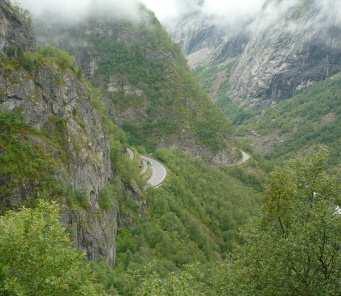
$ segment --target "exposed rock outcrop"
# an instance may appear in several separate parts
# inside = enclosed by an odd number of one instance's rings
[[[19,48],[23,50],[28,50],[33,48],[34,40],[32,32],[29,28],[29,24],[30,20],[28,15],[20,9],[12,6],[7,0],[2,0],[0,4],[1,5],[0,14],[0,52],[2,53],[10,51],[14,51]]]
[[[43,130],[53,133],[55,121],[63,122],[64,127],[62,131],[64,139],[61,147],[64,151],[55,151],[57,160],[61,153],[67,154],[67,161],[64,165],[62,174],[64,182],[83,194],[84,198],[88,199],[89,209],[77,211],[70,209],[65,209],[64,221],[66,225],[71,227],[76,244],[80,248],[86,250],[90,259],[106,258],[110,264],[114,259],[114,245],[115,233],[117,229],[116,222],[117,215],[116,210],[108,213],[101,211],[98,204],[100,192],[112,177],[112,171],[110,157],[110,147],[105,135],[100,118],[92,106],[86,89],[73,74],[67,73],[62,77],[62,84],[57,83],[55,73],[47,68],[41,68],[36,75],[35,79],[31,79],[29,73],[22,71],[16,71],[6,78],[0,70],[0,88],[4,96],[1,101],[0,111],[11,111],[22,110],[26,122],[31,126],[39,130]]]
[[[228,81],[230,87],[226,96],[234,99],[240,105],[267,105],[277,100],[290,98],[301,90],[310,86],[315,82],[326,79],[341,70],[341,40],[340,3],[335,0],[321,1],[313,0],[309,1],[303,0],[284,1],[280,0],[267,0],[261,11],[250,19],[240,20],[240,24],[233,26],[224,23],[219,16],[208,16],[201,12],[192,13],[182,17],[175,28],[171,28],[173,38],[182,45],[184,51],[187,55],[190,65],[199,66],[204,66],[215,75],[223,75],[220,71],[216,74],[214,69],[227,64],[234,67],[228,67],[228,72],[225,76]]]
[[[252,25],[253,35],[233,73],[231,80],[234,96],[236,97],[260,100],[273,100],[289,98],[300,90],[309,86],[315,81],[323,80],[341,70],[341,28],[337,24],[331,12],[328,19],[325,19],[322,9],[316,1],[298,1],[292,6],[284,6],[285,2],[270,1]],[[274,11],[280,12],[279,15],[273,16]]]
[[[175,42],[180,45],[188,59],[189,64],[193,69],[211,62],[216,53],[220,48],[226,37],[226,32],[223,27],[218,25],[219,21],[204,14],[203,14],[201,10],[197,10],[185,15],[179,19],[176,23],[169,26],[169,30]]]
[[[62,162],[55,177],[62,183],[81,193],[88,207],[75,209],[64,204],[62,220],[72,233],[76,246],[85,251],[91,260],[104,259],[110,264],[114,264],[115,256],[115,242],[117,227],[117,209],[104,210],[99,207],[100,191],[113,179],[113,170],[110,158],[110,144],[102,123],[101,116],[93,106],[90,92],[86,83],[80,79],[72,69],[63,69],[53,62],[49,63],[35,64],[34,68],[29,70],[19,62],[24,59],[25,51],[33,48],[32,33],[27,23],[23,22],[12,7],[6,1],[0,3],[1,50],[3,54],[2,62],[16,63],[14,67],[0,69],[0,112],[20,112],[29,126],[54,138],[55,145],[51,145],[45,138],[36,136],[36,142],[51,153],[57,162]],[[6,58],[6,50],[15,47],[22,53],[19,61],[11,52]],[[14,206],[23,201],[14,196],[8,196],[9,204]],[[25,200],[25,192],[19,197]],[[60,139],[52,135],[60,135]]]

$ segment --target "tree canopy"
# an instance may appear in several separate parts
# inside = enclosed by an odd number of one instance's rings
[[[96,283],[96,279],[90,267],[82,253],[73,248],[68,235],[60,223],[60,214],[56,204],[50,204],[46,202],[40,202],[38,206],[34,209],[23,209],[18,212],[11,211],[0,218],[0,294],[7,296],[44,296],[48,295],[55,296],[82,296],[86,295],[93,296],[105,295],[100,285]]]

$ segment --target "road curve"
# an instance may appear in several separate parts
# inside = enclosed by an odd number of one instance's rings
[[[229,165],[227,166],[232,167],[240,166],[242,165],[249,161],[251,159],[251,155],[242,150],[240,150],[242,156],[240,160],[236,162]]]
[[[156,160],[146,156],[139,156],[142,161],[142,166],[141,175],[145,174],[150,166],[152,173],[151,177],[147,180],[147,188],[159,188],[163,183],[167,176],[167,170],[165,166],[160,162]],[[130,160],[134,160],[136,155],[135,156],[135,152],[130,148],[126,149],[128,157]]]
[[[336,209],[335,215],[336,214],[337,215],[341,215],[341,208],[339,205]]]
[[[154,188],[158,188],[162,185],[166,178],[168,173],[166,167],[160,162],[152,158],[145,156],[141,156],[141,159],[143,163],[143,167],[141,173],[142,174],[146,173],[146,172],[149,166],[151,169],[152,173],[151,177],[147,180],[147,188],[149,187]],[[241,160],[234,164],[230,165],[231,166],[238,166],[242,165],[247,162],[251,159],[251,155],[241,150],[242,157]],[[127,148],[128,157],[132,160],[135,158],[135,153],[129,148]]]
[[[251,155],[247,153],[246,152],[241,150],[242,156],[242,158],[240,162],[239,163],[239,164],[243,164],[250,160],[251,159]]]
[[[156,160],[146,156],[141,156],[142,160],[148,163],[152,171],[152,175],[147,181],[147,187],[158,188],[162,185],[167,176],[167,170],[163,164]]]

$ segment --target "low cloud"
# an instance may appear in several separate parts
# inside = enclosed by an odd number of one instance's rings
[[[203,15],[207,15],[221,23],[232,23],[246,17],[254,17],[262,11],[260,19],[258,18],[256,26],[260,28],[270,25],[283,17],[287,10],[297,5],[302,5],[303,0],[11,0],[14,2],[19,3],[29,10],[33,15],[38,16],[47,15],[62,19],[74,20],[76,21],[94,11],[107,14],[113,17],[136,19],[139,17],[139,3],[143,3],[156,14],[161,21],[168,22],[184,14],[198,11]],[[320,10],[320,16],[321,22],[331,24],[341,25],[341,1],[337,0],[310,0],[309,4],[314,3]],[[262,9],[267,2],[267,9]]]
[[[220,15],[234,18],[242,16],[248,16],[256,14],[260,11],[265,1],[263,0],[232,0],[228,1],[214,0],[207,0],[203,6],[203,10],[210,14]]]
[[[135,18],[138,14],[138,3],[143,3],[157,15],[161,20],[170,19],[200,9],[202,13],[210,15],[215,15],[229,19],[234,19],[243,16],[256,14],[261,8],[265,0],[188,0],[11,0],[21,4],[30,11],[33,15],[38,16],[46,14],[51,14],[71,20],[81,18],[90,11],[97,10],[111,14],[115,17],[122,17]]]
[[[244,16],[248,16],[256,14],[262,7],[265,1],[266,0],[196,0],[141,0],[151,9],[152,9],[161,20],[167,20],[173,18],[195,11],[200,11],[204,14],[234,19]]]
[[[269,27],[276,26],[277,23],[283,24],[283,20],[287,21],[284,29],[292,31],[306,29],[306,30],[326,28],[333,26],[341,27],[341,1],[337,0],[310,0],[307,2],[300,0],[269,0],[267,4],[252,25],[252,29],[257,30],[262,30]]]
[[[136,19],[139,15],[138,11],[139,5],[136,0],[65,0],[12,0],[27,9],[35,16],[41,17],[45,15],[63,19],[63,20],[76,21],[88,15],[93,12],[106,14],[116,18],[125,18]]]
[[[320,1],[315,0],[316,4],[320,7],[321,11],[321,17],[322,21],[327,22],[331,25],[341,26],[341,1],[337,0],[318,0]]]

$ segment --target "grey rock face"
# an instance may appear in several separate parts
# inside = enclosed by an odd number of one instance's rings
[[[250,35],[248,31],[239,31],[241,32],[237,32],[225,41],[221,47],[217,52],[214,58],[214,62],[217,63],[222,63],[226,61],[228,59],[239,58],[239,57],[244,51],[249,41],[250,37]]]
[[[310,85],[315,81],[323,80],[341,70],[341,28],[332,20],[325,20],[320,8],[314,5],[313,1],[308,5],[291,7],[275,18],[269,18],[270,12],[263,11],[254,24],[252,37],[238,63],[233,73],[231,80],[234,97],[262,100],[270,100],[285,99],[294,95],[298,91]]]
[[[170,28],[171,33],[176,43],[180,44],[186,55],[192,54],[204,48],[216,48],[222,44],[225,32],[210,19],[210,18],[198,11],[185,16],[177,22],[175,26]]]
[[[51,145],[43,138],[36,139],[44,148],[51,152],[56,159],[63,162],[57,177],[60,182],[83,194],[89,208],[75,210],[64,205],[62,220],[72,233],[76,247],[85,251],[91,260],[104,259],[110,264],[114,264],[115,256],[115,241],[117,229],[117,209],[107,210],[102,210],[99,205],[100,191],[113,179],[113,171],[110,158],[110,144],[105,133],[100,116],[92,105],[89,91],[85,83],[81,82],[71,70],[61,70],[55,65],[41,66],[33,72],[29,72],[19,67],[10,72],[0,69],[0,111],[5,112],[17,111],[22,113],[27,124],[39,130],[54,134],[56,128],[55,121],[64,123],[62,132],[63,140],[58,146]],[[13,46],[22,51],[32,48],[32,35],[28,26],[13,14],[13,8],[9,6],[7,2],[1,2],[0,7],[1,48],[3,52]],[[8,198],[20,205],[20,200],[15,196]],[[61,161],[61,155],[67,155],[67,161]],[[25,195],[20,197],[25,199]]]
[[[249,35],[248,26],[251,21],[250,17],[246,16],[242,16],[238,19],[232,19],[226,16],[207,13],[203,7],[197,6],[191,9],[186,9],[187,13],[179,16],[172,24],[168,24],[168,29],[175,42],[179,44],[182,48],[189,61],[190,66],[198,64],[193,60],[199,60],[199,66],[206,66],[217,65],[231,59],[238,57],[243,51],[249,40]]]
[[[179,42],[187,56],[191,65],[198,62],[206,67],[226,64],[232,61],[235,65],[230,74],[229,83],[231,87],[231,92],[229,96],[235,98],[237,102],[241,102],[249,104],[261,104],[270,103],[275,100],[288,98],[317,81],[323,80],[341,70],[341,41],[340,2],[335,0],[323,1],[312,0],[308,1],[303,0],[291,1],[267,0],[262,11],[252,19],[243,19],[238,25],[222,27],[222,20],[215,16],[210,17],[199,12],[193,13],[183,17],[171,31],[174,39]],[[203,51],[206,47],[210,50]]]
[[[70,72],[64,75],[62,84],[58,84],[56,77],[50,69],[40,69],[34,80],[25,71],[15,72],[9,77],[0,72],[0,87],[3,97],[0,104],[0,111],[8,111],[21,110],[27,123],[39,130],[50,131],[53,120],[63,121],[65,125],[63,132],[65,139],[64,147],[60,147],[63,151],[54,151],[57,159],[60,153],[66,153],[69,161],[64,165],[64,169],[61,173],[62,181],[71,186],[75,190],[82,192],[87,200],[90,209],[76,211],[66,208],[63,220],[71,230],[77,246],[86,251],[90,259],[105,258],[111,265],[114,261],[114,244],[117,228],[117,211],[105,212],[99,208],[99,198],[100,192],[113,177],[110,158],[110,147],[102,126],[100,117],[91,105],[89,95],[85,87]]]
[[[15,51],[15,49],[20,48],[24,50],[28,50],[33,48],[34,39],[31,31],[27,23],[30,20],[25,20],[20,14],[21,12],[17,9],[12,7],[8,2],[4,0],[0,2],[0,54],[11,50]]]

